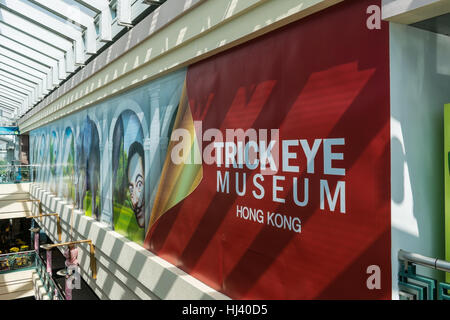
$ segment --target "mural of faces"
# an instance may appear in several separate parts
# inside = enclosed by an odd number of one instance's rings
[[[99,191],[100,179],[100,161],[99,138],[97,127],[93,121],[87,116],[84,121],[82,127],[76,146],[77,154],[75,170],[76,174],[75,183],[75,197],[77,209],[86,210],[86,215],[91,216],[97,220],[100,220],[100,195]]]
[[[113,138],[113,190],[114,228],[118,233],[126,234],[135,241],[142,242],[144,237],[145,217],[145,203],[144,199],[145,185],[145,160],[143,146],[143,132],[140,121],[136,114],[132,111],[126,109],[118,118],[114,129]]]
[[[39,173],[40,178],[39,178],[41,182],[46,182],[46,164],[46,148],[47,150],[46,137],[44,133],[41,137],[40,143],[39,154],[39,162],[41,165],[39,172],[40,174]]]
[[[145,163],[144,151],[142,145],[138,142],[134,142],[130,147],[128,153],[129,154],[126,173],[127,172],[129,191],[130,199],[132,208],[135,214],[137,222],[140,228],[144,228],[145,224],[144,199],[144,191]]]
[[[52,192],[56,192],[55,181],[57,173],[58,165],[57,166],[58,152],[58,138],[56,132],[52,131],[50,138],[50,142],[49,151],[50,151],[49,158],[50,164],[49,162],[51,178],[50,188]]]
[[[104,101],[99,104],[73,114],[30,132],[33,163],[38,166],[38,182],[45,189],[49,189],[87,215],[106,224],[120,234],[137,243],[143,244],[150,218],[151,208],[158,188],[158,184],[167,150],[161,141],[150,141],[150,123],[158,122],[159,134],[163,142],[168,144],[174,117],[177,112],[186,73],[181,71],[157,81],[158,85],[153,82]],[[159,101],[153,105],[150,95],[159,97]],[[150,151],[144,149],[144,141],[148,141]]]
[[[69,126],[64,132],[64,141],[63,145],[62,162],[62,181],[61,185],[62,193],[63,198],[67,200],[75,200],[75,190],[74,186],[75,172],[75,142],[73,133],[71,128]]]

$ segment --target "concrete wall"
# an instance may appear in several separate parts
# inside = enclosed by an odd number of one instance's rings
[[[33,293],[36,300],[50,300],[48,293],[46,290],[44,285],[41,280],[37,271],[33,270],[32,275]]]
[[[432,33],[408,26],[390,23],[391,108],[391,173],[392,235],[392,270],[393,298],[398,299],[397,273],[398,269],[397,252],[402,249],[432,257],[444,258],[444,191],[443,116],[444,104],[450,102],[450,69],[448,64],[450,55],[450,37]],[[443,281],[443,274],[439,272],[432,272],[427,269],[419,269],[425,274],[432,275]]]
[[[101,299],[128,300],[149,299],[174,299],[178,300],[193,299],[213,299],[228,300],[228,297],[216,291],[140,246],[108,228],[104,223],[99,222],[92,218],[85,216],[83,212],[76,210],[72,212],[72,206],[42,189],[37,184],[31,187],[31,194],[42,201],[43,212],[58,212],[61,218],[62,242],[70,241],[71,228],[73,225],[73,240],[80,240],[91,239],[96,247],[95,255],[97,266],[97,280],[92,279],[90,267],[89,245],[78,245],[81,275],[97,295]],[[50,217],[35,220],[54,243],[58,242],[56,219]]]
[[[26,270],[22,271],[12,272],[4,274],[0,274],[0,300],[11,300],[34,296],[33,277],[33,270]]]
[[[26,200],[30,199],[29,193],[30,189],[30,183],[25,183],[23,184],[0,184],[0,219],[21,218],[31,214],[33,208],[36,204],[32,202],[19,202],[16,200]]]
[[[447,0],[382,0],[382,16],[384,20],[404,24],[411,24],[437,16],[450,12],[450,2]]]

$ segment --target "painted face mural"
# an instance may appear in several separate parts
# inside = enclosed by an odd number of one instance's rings
[[[114,129],[113,138],[113,187],[114,229],[118,232],[127,236],[133,240],[142,243],[145,233],[145,203],[144,199],[145,185],[145,160],[143,146],[143,132],[140,121],[136,114],[130,110],[126,110],[118,118]]]
[[[126,173],[127,171],[130,199],[132,208],[135,214],[137,222],[140,228],[144,228],[145,224],[144,201],[144,190],[145,162],[144,151],[142,145],[138,142],[136,142],[131,145],[128,153],[129,155],[127,168]]]
[[[40,136],[29,136],[33,139],[32,148],[34,149],[30,150],[30,155],[31,153],[32,157],[31,161],[32,165],[37,165],[40,163],[38,157],[38,152],[40,148],[40,140],[41,140]],[[34,171],[35,173],[33,174],[37,175],[39,171],[38,172],[37,167],[35,167]],[[38,176],[35,176],[35,181],[37,182],[38,180]]]
[[[56,185],[55,187],[56,182],[55,180],[56,178],[58,167],[57,161],[58,157],[58,147],[59,149],[58,141],[58,137],[55,131],[52,131],[51,135],[50,136],[50,141],[49,152],[50,150],[49,158],[50,164],[49,162],[51,178],[50,187],[52,192],[56,192]]]
[[[45,126],[32,131],[29,135],[35,137],[36,143],[32,145],[35,163],[41,167],[38,183],[47,190],[53,182],[58,196],[70,203],[74,202],[77,209],[109,226],[122,235],[135,242],[142,245],[150,224],[151,213],[157,192],[170,137],[176,116],[186,74],[185,69],[172,74],[91,107]],[[50,163],[57,163],[60,167],[50,170]],[[145,144],[151,151],[144,151]],[[148,132],[153,132],[152,140]],[[180,183],[180,188],[187,185]]]
[[[73,134],[72,129],[68,127],[64,133],[64,138],[62,158],[62,174],[63,176],[61,188],[63,197],[68,200],[75,200],[75,190],[74,186],[75,178],[75,143]]]
[[[100,220],[100,195],[99,191],[100,179],[100,164],[99,135],[95,123],[87,116],[83,123],[81,131],[77,141],[76,150],[77,150],[75,186],[75,195],[76,205],[78,209],[85,210],[87,216],[91,216],[97,220]]]
[[[39,162],[41,165],[39,172],[40,172],[39,177],[40,175],[40,180],[41,182],[45,182],[47,181],[46,176],[47,166],[46,159],[46,151],[47,147],[46,138],[45,134],[42,134],[40,143],[39,156]]]

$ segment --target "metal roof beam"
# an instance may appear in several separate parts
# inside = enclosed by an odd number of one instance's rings
[[[1,97],[0,98],[0,103],[4,106],[6,106],[13,110],[17,109],[18,107],[18,105],[17,104],[11,103],[12,102],[8,100]]]
[[[8,93],[12,95],[15,95],[23,101],[27,96],[27,94],[16,90],[13,88],[12,90],[10,87],[3,85],[1,87],[0,85],[0,90],[3,90],[3,92]]]
[[[21,101],[20,104],[20,106],[15,109],[19,110],[23,108],[23,101]],[[0,89],[0,96],[6,97],[8,95],[4,93],[3,93]]]
[[[10,98],[9,96],[2,93],[0,93],[0,101],[1,101],[10,105],[13,107],[21,108],[21,102],[19,102],[15,100]]]
[[[32,83],[36,84],[40,84],[42,81],[42,79],[34,77],[20,70],[13,67],[9,66],[5,64],[0,61],[0,70],[4,71],[4,72],[12,74],[17,77]]]
[[[118,0],[117,3],[117,12],[118,24],[124,26],[132,26],[132,12],[131,8],[132,2],[131,0]]]
[[[47,50],[52,47],[58,50],[62,50],[65,54],[66,62],[66,72],[71,73],[75,71],[75,66],[73,42],[33,23],[28,20],[14,14],[4,8],[0,7],[0,14],[3,24],[20,31],[21,34],[26,34],[29,36],[39,40],[47,46],[40,46],[36,49],[41,50],[45,50],[53,55],[54,54]],[[63,69],[59,71],[59,76],[62,80],[66,75]],[[58,54],[53,56],[58,58]],[[0,33],[3,33],[3,28]],[[20,40],[23,37],[19,37]]]
[[[27,57],[16,53],[3,47],[0,47],[0,55],[6,57],[15,61],[26,65],[33,69],[42,73],[49,74],[51,74],[51,66],[47,66]]]
[[[0,33],[5,37],[12,41],[19,43],[52,59],[57,60],[58,65],[62,63],[63,68],[60,68],[58,76],[55,80],[61,80],[66,78],[67,74],[65,64],[65,51],[56,49],[42,41],[31,36],[27,34],[16,30],[12,27],[4,23],[0,22]],[[46,66],[50,68],[53,66],[42,62],[42,59],[34,59],[35,62]],[[23,52],[18,52],[17,54],[31,58],[34,57],[29,55],[27,56],[22,53]],[[60,81],[56,81],[55,86],[58,82]]]
[[[51,78],[53,86],[55,86],[63,79],[59,79],[58,68],[59,70],[58,61],[47,56],[39,52],[29,48],[19,43],[4,37],[0,34],[0,47],[7,49],[14,52],[14,53],[24,55],[28,57],[33,57],[34,60],[38,60],[46,66],[51,68],[52,74]]]
[[[1,79],[3,84],[3,82],[7,83],[12,84],[25,90],[33,91],[35,88],[34,84],[31,84],[28,82],[16,77],[13,76],[15,75],[7,74],[5,73],[0,71],[0,81]]]
[[[13,117],[15,117],[19,114],[20,108],[10,106],[7,104],[1,102],[1,99],[0,101],[0,105],[4,106],[2,107],[8,109],[8,111],[12,113],[13,115]]]
[[[62,36],[54,33],[50,30],[39,25],[22,16],[20,16],[11,12],[6,8],[0,6],[0,13],[2,22],[16,29],[33,37],[41,40],[56,49],[67,51],[71,48],[73,44],[72,40]]]
[[[3,80],[0,80],[2,87],[6,88],[7,89],[11,90],[17,93],[28,97],[31,92],[27,90],[23,89],[8,82]]]
[[[9,99],[19,103],[21,106],[23,102],[23,100],[22,98],[17,96],[16,94],[12,93],[11,92],[6,90],[6,88],[0,87],[0,95],[2,95],[4,97],[8,97]]]
[[[1,101],[0,103],[0,108],[3,108],[7,110],[12,113],[16,112],[17,108],[14,108],[2,103]]]
[[[12,73],[17,76],[23,78],[21,79],[26,79],[38,85],[37,86],[39,96],[43,96],[47,94],[49,91],[46,84],[46,80],[42,78],[39,78],[25,72],[20,69],[13,66],[8,65],[0,61],[0,70],[2,70],[6,72]]]
[[[34,105],[40,98],[38,93],[38,89],[36,85],[37,84],[32,83],[13,74],[7,73],[1,70],[0,71],[0,79],[6,79],[8,82],[13,83],[17,86],[30,90],[30,94],[29,103],[30,104]]]
[[[0,103],[0,107],[3,108],[7,109],[9,113],[10,112],[15,112],[17,109],[13,107],[7,106],[9,105],[3,104],[1,101]]]
[[[37,101],[43,98],[46,93],[48,93],[48,91],[44,91],[43,88],[43,80],[41,79],[37,79],[39,80],[34,79],[25,73],[22,72],[13,68],[0,63],[0,71],[9,74],[26,82],[34,84],[35,88],[35,95],[32,97]]]
[[[69,5],[63,1],[57,0],[53,0],[50,2],[47,0],[28,0],[35,4],[57,16],[65,20],[70,22],[79,27],[84,29],[86,34],[86,54],[95,54],[97,51],[96,44],[96,40],[97,36],[94,22],[94,18],[83,12],[78,7]]]
[[[112,41],[112,17],[110,9],[108,0],[75,0],[75,1],[91,10],[96,12],[100,14],[100,19],[99,23],[100,27],[100,41],[105,42]]]
[[[41,85],[44,94],[49,91],[51,87],[48,86],[48,82],[47,75],[43,75],[39,73],[35,72],[33,73],[34,70],[26,66],[13,61],[9,61],[5,58],[0,57],[0,66],[4,69],[8,69],[10,73],[13,68],[15,70],[15,74],[20,75],[24,78],[26,76],[29,80],[34,81]]]
[[[8,57],[4,56],[0,56],[0,63],[2,63],[11,67],[15,68],[24,72],[30,75],[39,79],[42,79],[47,78],[47,74],[37,70],[25,64],[21,63],[18,62]]]
[[[82,36],[82,30],[77,30],[73,25],[71,26],[55,16],[44,12],[43,10],[39,10],[28,3],[18,0],[0,0],[0,6],[7,8],[15,14],[34,23],[39,26],[53,32],[54,33],[71,40],[75,42],[75,63],[80,65],[84,64],[85,57],[84,52]],[[22,14],[26,11],[26,15]]]

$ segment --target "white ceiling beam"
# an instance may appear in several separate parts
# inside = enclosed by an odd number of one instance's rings
[[[8,65],[0,61],[0,70],[1,70],[7,73],[10,73],[24,80],[26,80],[32,83],[36,84],[40,84],[43,80],[40,78],[35,77],[23,71]]]
[[[32,92],[27,90],[26,90],[15,85],[7,81],[1,80],[0,79],[1,86],[5,88],[13,91],[25,96],[30,96],[28,95]]]
[[[5,59],[0,59],[0,68],[7,72],[13,73],[16,75],[29,80],[36,83],[41,90],[40,92],[44,95],[48,93],[50,89],[47,84],[47,76],[40,77],[36,74],[31,73],[29,69],[26,66],[8,61],[5,61]]]
[[[24,18],[63,37],[70,39],[75,43],[75,63],[80,65],[84,64],[85,60],[84,50],[82,36],[82,30],[78,30],[72,25],[66,23],[52,14],[45,13],[43,10],[39,10],[28,3],[18,0],[0,0],[0,6],[7,8],[15,14]],[[26,15],[22,14],[26,12]]]
[[[3,82],[1,87],[0,85],[0,89],[7,93],[9,93],[15,95],[22,100],[21,105],[22,103],[22,108],[25,108],[30,107],[30,93],[28,92],[22,92],[17,90],[17,88],[11,88],[4,83]]]
[[[23,79],[14,74],[8,73],[0,69],[0,78],[9,80],[10,81],[11,81],[17,85],[22,87],[25,88],[29,88],[31,91],[36,92],[36,84],[25,79]]]
[[[41,99],[44,95],[48,93],[48,91],[44,91],[43,88],[43,83],[42,79],[37,79],[21,71],[16,69],[0,63],[0,70],[6,73],[12,74],[15,78],[19,78],[34,84],[36,88],[36,100],[37,100]]]
[[[27,96],[28,95],[24,93],[16,90],[13,88],[11,89],[10,87],[3,85],[1,87],[0,85],[0,90],[4,90],[3,91],[8,93],[12,95],[15,95],[23,101]]]
[[[53,14],[58,16],[65,20],[70,22],[82,28],[86,34],[86,54],[96,54],[97,50],[96,45],[96,40],[97,36],[93,17],[80,10],[80,8],[76,6],[69,5],[61,0],[53,0],[50,2],[47,0],[28,0],[44,9],[45,9]]]
[[[34,69],[43,73],[48,74],[51,72],[51,66],[47,66],[37,61],[39,60],[30,59],[29,57],[19,54],[16,53],[3,47],[0,47],[0,55],[3,56],[7,57],[16,61],[20,63],[22,63]]]
[[[2,98],[0,98],[0,105],[7,108],[12,111],[13,111],[17,110],[17,106],[13,105],[10,105],[9,102],[4,102],[3,103]]]
[[[13,107],[10,106],[1,102],[0,103],[0,108],[4,108],[5,109],[9,111],[7,112],[13,112],[17,110],[17,108]]]
[[[29,48],[33,50],[37,51],[46,56],[58,61],[57,64],[65,67],[63,69],[58,70],[61,71],[55,79],[54,84],[59,83],[58,78],[61,80],[66,78],[67,76],[65,65],[65,52],[57,49],[49,45],[44,42],[17,30],[12,27],[0,22],[0,33],[4,36],[11,40],[27,46]],[[51,65],[46,64],[42,63],[42,59],[34,59],[35,62],[42,64],[50,68],[55,66],[55,64]],[[34,56],[26,56],[31,58]],[[21,52],[17,53],[23,55]]]
[[[47,80],[47,86],[53,88],[54,86],[52,82],[53,79],[52,68],[47,67],[22,56],[6,49],[0,46],[0,60],[3,59],[7,61],[9,59],[15,62],[28,67],[42,74],[44,74]]]
[[[124,26],[132,26],[132,12],[131,8],[132,2],[131,0],[118,0],[117,3],[117,14],[118,24]]]
[[[1,101],[5,104],[7,104],[17,109],[22,109],[23,107],[23,101],[18,102],[17,100],[11,98],[8,94],[3,92],[4,91],[0,91],[0,97]]]
[[[15,78],[11,75],[10,74],[6,75],[5,73],[0,71],[0,77],[1,83],[7,83],[15,86],[24,90],[27,90],[31,92],[33,91],[35,87],[34,84],[31,84],[26,82],[21,79],[17,78]]]
[[[21,106],[21,102],[17,102],[17,101],[12,99],[8,96],[3,94],[4,93],[0,93],[0,102],[1,100],[4,104],[8,104],[14,107],[20,108]]]
[[[100,41],[105,42],[112,41],[112,17],[109,5],[109,1],[105,0],[74,0],[77,2],[100,14],[100,22],[99,20],[100,28]]]
[[[0,88],[0,96],[9,98],[11,100],[19,103],[20,107],[22,107],[24,102],[24,99],[21,99],[15,96],[10,94],[7,92],[2,88]]]
[[[0,7],[0,14],[3,24],[20,31],[21,34],[26,34],[33,38],[38,39],[46,45],[41,48],[40,46],[36,49],[41,50],[50,50],[49,47],[52,47],[58,50],[62,50],[66,57],[66,72],[71,73],[75,70],[74,50],[72,41],[60,36],[25,19],[10,12],[4,8]],[[66,75],[63,69],[58,72],[60,78],[64,79]],[[59,57],[59,55],[52,53],[52,56]],[[0,33],[4,33],[2,29]]]
[[[19,30],[1,21],[0,22],[0,33],[4,36],[8,38],[19,42],[27,46],[48,56],[52,57],[57,60],[64,58],[65,50],[63,49],[58,49],[51,45],[49,45],[41,39],[37,38]],[[71,49],[71,46],[67,47]]]
[[[39,98],[38,90],[36,84],[32,83],[27,80],[25,80],[13,74],[7,73],[1,70],[0,71],[0,80],[9,81],[7,82],[13,83],[17,86],[26,89],[30,90],[30,95],[29,104],[33,104],[37,102]]]
[[[21,107],[23,103],[23,99],[20,99],[22,98],[17,96],[13,94],[12,94],[4,89],[3,87],[0,87],[0,96],[1,96],[17,103],[19,103],[19,104]]]
[[[30,75],[39,79],[46,80],[47,78],[47,74],[39,71],[25,64],[21,63],[20,63],[8,57],[4,56],[0,56],[0,63],[2,63],[15,68],[24,72]],[[46,87],[47,85],[47,81],[45,81]]]
[[[28,57],[33,57],[33,58],[46,66],[51,68],[52,72],[52,82],[55,87],[60,81],[64,79],[60,79],[58,72],[59,68],[58,61],[47,56],[38,51],[36,51],[22,44],[7,38],[0,35],[0,47],[6,48],[14,53],[24,55]]]

